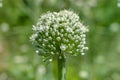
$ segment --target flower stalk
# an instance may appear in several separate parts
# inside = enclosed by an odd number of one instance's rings
[[[58,80],[66,80],[66,60],[64,55],[62,54],[60,55],[59,56],[57,60],[58,66]]]

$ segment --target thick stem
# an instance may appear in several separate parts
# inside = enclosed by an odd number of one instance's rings
[[[65,66],[66,62],[65,58],[63,54],[62,54],[60,55],[59,56],[57,62],[58,60],[58,80],[66,80],[66,64]]]

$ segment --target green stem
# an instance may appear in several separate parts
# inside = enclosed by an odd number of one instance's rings
[[[66,65],[65,67],[66,62],[65,58],[63,54],[59,55],[57,62],[58,60],[58,80],[66,80]]]

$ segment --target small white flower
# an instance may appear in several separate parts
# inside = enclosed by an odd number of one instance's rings
[[[36,49],[36,53],[39,53],[38,49],[37,51]]]
[[[88,47],[84,47],[85,51],[86,50],[90,49]]]
[[[72,29],[68,27],[66,30],[68,31],[66,32],[73,32],[73,30]]]
[[[51,52],[51,54],[54,54],[54,52]]]
[[[66,45],[62,44],[61,43],[60,49],[63,51],[65,51],[67,47]]]
[[[31,41],[33,41],[37,38],[38,34],[33,34],[30,38]]]
[[[53,59],[49,59],[50,63],[52,60]]]
[[[56,38],[58,42],[59,41],[62,39],[59,37]]]
[[[81,55],[85,55],[85,53],[81,53]]]

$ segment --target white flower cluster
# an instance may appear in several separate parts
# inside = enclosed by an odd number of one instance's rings
[[[54,56],[59,54],[60,53],[76,55],[80,53],[83,55],[84,55],[84,50],[88,49],[88,47],[85,47],[86,41],[85,42],[86,36],[86,34],[84,33],[88,32],[88,30],[79,20],[79,16],[73,12],[71,11],[63,10],[59,12],[49,12],[45,14],[42,15],[39,19],[36,25],[33,26],[33,29],[34,33],[30,38],[32,42],[37,48],[36,53],[40,53],[39,54],[44,56],[45,57],[54,57]]]

